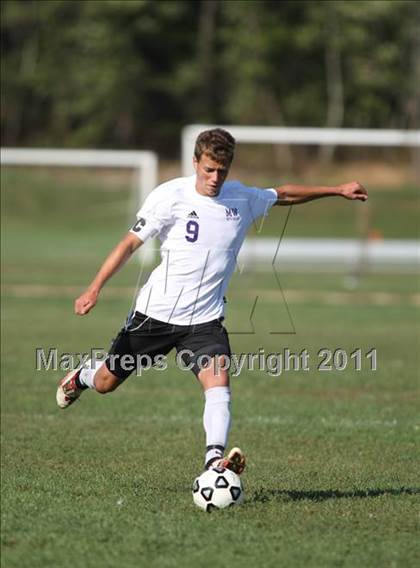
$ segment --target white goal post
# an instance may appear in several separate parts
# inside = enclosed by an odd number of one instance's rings
[[[238,143],[251,143],[317,145],[379,146],[397,146],[420,147],[420,130],[407,131],[401,130],[369,129],[349,129],[288,127],[275,127],[241,126],[228,125],[220,127],[229,131]],[[187,125],[182,131],[182,159],[183,175],[189,175],[194,174],[192,160],[195,141],[199,133],[204,130],[218,127],[214,125],[195,125]]]
[[[23,148],[1,148],[1,165],[28,166],[86,167],[124,168],[134,170],[136,178],[135,182],[137,190],[139,207],[149,193],[156,187],[158,178],[158,159],[156,153],[149,151],[88,150],[45,149]],[[154,260],[154,249],[153,244],[151,239],[140,248],[142,258],[148,263]]]
[[[410,268],[419,266],[420,245],[418,240],[370,242],[360,239],[315,239],[284,239],[279,248],[277,239],[263,238],[246,238],[238,259],[255,261],[273,262],[277,259],[298,269],[300,264],[314,264],[322,262],[327,265],[342,264],[355,267],[365,264],[391,265]],[[337,145],[341,146],[409,147],[420,148],[420,130],[352,129],[252,126],[193,124],[185,127],[182,133],[182,162],[183,176],[192,175],[194,172],[192,160],[196,138],[201,131],[213,128],[220,127],[229,131],[238,143],[249,144]]]

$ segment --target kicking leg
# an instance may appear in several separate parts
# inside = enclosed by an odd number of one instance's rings
[[[123,380],[119,378],[110,371],[105,363],[101,363],[95,369],[82,369],[79,378],[80,383],[85,385],[89,388],[95,389],[98,393],[103,394],[114,391],[123,381]]]
[[[66,408],[78,399],[84,390],[88,388],[96,390],[98,393],[105,394],[114,390],[120,385],[122,381],[110,371],[104,362],[100,361],[95,362],[89,361],[85,367],[71,371],[60,381],[57,389],[56,398],[57,403],[60,408]]]

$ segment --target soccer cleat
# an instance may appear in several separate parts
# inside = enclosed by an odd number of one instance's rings
[[[240,448],[235,447],[230,450],[227,456],[213,461],[210,466],[211,469],[220,468],[224,468],[228,469],[232,471],[238,475],[242,474],[245,468],[246,463],[245,456]]]
[[[79,373],[80,373],[80,369],[76,369],[66,374],[64,378],[60,380],[57,390],[56,397],[57,404],[60,408],[64,409],[71,405],[75,401],[79,398],[81,394],[83,389],[79,388],[76,384],[76,379]]]

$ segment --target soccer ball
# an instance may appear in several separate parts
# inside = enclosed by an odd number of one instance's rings
[[[237,474],[230,470],[222,467],[217,467],[206,471],[194,480],[192,491],[194,503],[199,507],[209,512],[213,509],[220,509],[239,504],[244,500],[244,492],[241,480]]]

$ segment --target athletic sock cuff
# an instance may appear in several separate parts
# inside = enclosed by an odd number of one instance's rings
[[[229,387],[225,386],[221,386],[219,387],[213,387],[209,389],[204,392],[206,403],[211,403],[230,402],[231,398],[231,392]]]

